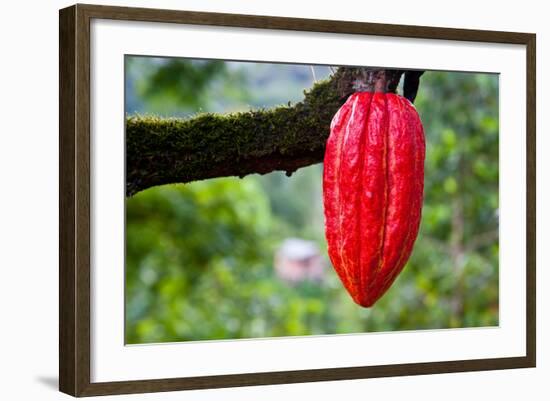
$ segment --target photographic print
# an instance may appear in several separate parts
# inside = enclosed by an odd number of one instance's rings
[[[59,228],[59,379],[59,390],[73,397],[356,379],[536,367],[536,160],[536,34],[312,19],[88,5],[79,4],[60,10],[59,52]]]
[[[499,74],[446,71],[422,71],[377,67],[313,65],[125,55],[126,226],[125,231],[125,343],[130,344],[364,333],[499,326]]]

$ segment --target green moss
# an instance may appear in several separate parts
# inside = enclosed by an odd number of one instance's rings
[[[275,170],[294,171],[298,168],[322,161],[331,119],[346,98],[336,92],[336,77],[316,84],[306,93],[303,101],[294,105],[287,105],[268,109],[223,115],[219,114],[203,113],[188,119],[162,118],[151,116],[128,116],[126,120],[127,170],[127,196],[152,186],[171,183],[179,183],[221,176],[244,176],[251,173],[265,173]]]

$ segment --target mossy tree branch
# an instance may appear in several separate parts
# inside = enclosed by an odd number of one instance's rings
[[[201,114],[189,119],[164,119],[153,117],[129,116],[126,121],[127,170],[126,183],[126,195],[130,196],[140,191],[153,186],[174,183],[183,183],[210,178],[228,176],[243,176],[253,173],[263,174],[277,170],[286,171],[289,175],[299,168],[323,161],[325,145],[332,117],[350,94],[358,90],[395,91],[402,72],[397,70],[385,70],[361,68],[340,68],[330,79],[316,84],[306,93],[303,101],[294,105],[282,106],[270,109],[223,115],[215,114]]]

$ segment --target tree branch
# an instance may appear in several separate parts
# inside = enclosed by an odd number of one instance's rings
[[[126,182],[126,195],[130,196],[152,186],[175,183],[183,183],[210,178],[228,176],[243,176],[253,173],[263,174],[276,170],[284,170],[289,175],[299,168],[321,162],[324,156],[325,142],[328,137],[330,123],[333,116],[349,95],[355,91],[364,90],[394,92],[403,71],[365,68],[339,68],[331,79],[316,84],[306,93],[303,101],[294,105],[282,106],[270,109],[223,115],[213,114],[201,114],[189,119],[163,119],[155,117],[129,116],[126,120],[127,171]]]

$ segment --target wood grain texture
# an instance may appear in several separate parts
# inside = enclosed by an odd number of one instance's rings
[[[533,34],[528,36],[526,44],[527,50],[527,72],[526,77],[527,99],[527,119],[526,124],[527,134],[526,138],[527,148],[527,173],[526,180],[527,184],[526,203],[527,210],[526,223],[526,268],[527,272],[526,287],[527,298],[526,307],[526,326],[527,342],[526,346],[527,350],[527,358],[531,367],[536,367],[536,35]]]
[[[249,28],[319,32],[399,37],[406,38],[415,38],[486,42],[499,43],[526,44],[531,34],[526,33],[493,31],[419,26],[373,23],[296,18],[218,13],[172,10],[91,5],[79,4],[77,7],[92,18],[104,18],[120,20],[158,22]]]
[[[489,370],[496,370],[532,367],[524,357],[516,358],[507,358],[453,361],[360,367],[321,369],[243,374],[165,379],[94,383],[84,390],[80,395],[85,396],[93,396],[113,394],[123,394],[191,390],[250,386],[312,382],[362,379],[373,378],[461,372]]]
[[[164,391],[352,379],[394,376],[533,367],[536,360],[535,279],[535,115],[535,34],[442,28],[274,17],[86,5],[76,5],[60,11],[59,23],[60,29],[60,177],[60,221],[60,267],[59,311],[60,390],[74,396],[83,396]],[[91,383],[90,376],[90,110],[90,52],[89,26],[91,18],[253,28],[384,36],[518,44],[527,46],[527,256],[526,264],[527,284],[527,330],[526,356],[522,357],[342,368],[197,377],[98,383]]]
[[[76,386],[77,394],[81,394],[90,383],[90,273],[90,147],[90,17],[77,6],[76,13],[76,107],[75,165],[76,173],[75,184],[76,206],[76,280],[75,284],[77,293],[76,304],[77,321],[75,326],[76,334],[76,349],[75,358],[77,367]]]
[[[60,193],[60,323],[60,346],[59,386],[61,391],[75,396],[81,394],[90,384],[90,186],[89,95],[90,91],[89,70],[89,17],[76,6],[60,10],[59,18],[60,26]]]
[[[75,375],[76,365],[74,356],[76,349],[76,333],[74,329],[76,321],[75,255],[75,164],[75,121],[76,117],[74,111],[76,99],[75,70],[75,6],[61,11],[60,16],[60,23],[59,46],[60,50],[59,79],[59,122],[60,126],[59,149],[59,360],[59,386],[61,391],[71,394],[75,394]]]

